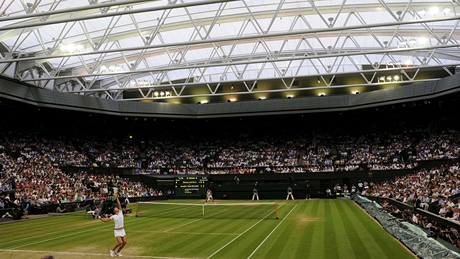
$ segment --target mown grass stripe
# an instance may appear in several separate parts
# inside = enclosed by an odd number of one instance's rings
[[[297,227],[295,217],[300,213],[302,213],[304,207],[302,203],[296,203],[297,209],[294,211],[292,213],[280,227],[277,231],[277,234],[272,236],[259,250],[253,257],[266,258],[289,258],[289,256],[283,256],[284,254],[288,254],[292,253],[292,249],[291,245],[299,239],[299,233],[295,231]],[[286,245],[287,239],[290,245]]]
[[[88,229],[80,231],[76,232],[73,232],[57,236],[51,237],[53,238],[42,239],[32,242],[16,246],[7,249],[13,250],[21,248],[38,244],[44,243],[55,240],[59,239],[63,239],[67,237],[74,236],[80,234],[82,234],[86,232],[94,231],[97,229]]]
[[[344,226],[342,216],[335,216],[332,220],[334,227],[334,232],[333,234],[336,245],[338,252],[338,258],[356,258],[354,251],[351,246],[353,246],[350,241],[350,233],[347,232]],[[341,215],[338,208],[343,202],[331,202],[331,211],[332,211],[331,215]]]
[[[280,203],[288,206],[281,207],[280,217],[285,220],[282,224],[271,218],[272,214],[267,212],[267,219],[261,219],[261,209],[250,210],[212,207],[218,215],[198,220],[194,217],[148,217],[148,213],[143,217],[125,217],[125,223],[129,239],[124,255],[160,257],[205,257],[209,256],[228,259],[246,258],[259,246],[258,250],[253,254],[253,258],[310,258],[314,259],[333,258],[413,258],[410,254],[402,248],[396,240],[387,233],[364,212],[352,202],[344,200],[300,200]],[[104,223],[91,220],[87,217],[67,215],[0,225],[0,233],[9,233],[0,237],[0,245],[5,249],[19,246],[27,250],[80,253],[87,258],[84,254],[96,254],[105,255],[114,244],[113,231],[113,223]],[[21,251],[5,252],[0,252],[0,258],[28,259],[32,255],[45,256]],[[288,218],[284,218],[295,204],[297,207]],[[233,235],[214,235],[210,233],[233,233]],[[185,210],[170,209],[184,215]],[[164,231],[173,227],[179,227],[169,233]],[[181,232],[195,232],[203,234],[194,235]]]
[[[324,244],[325,254],[329,254],[333,258],[341,258],[344,256],[350,256],[348,253],[347,255],[339,253],[339,249],[340,249],[347,245],[340,242],[340,236],[346,235],[346,233],[341,231],[341,230],[338,226],[337,221],[338,216],[334,217],[327,217],[327,221],[325,222],[326,232],[326,236],[324,240]],[[326,200],[326,215],[338,215],[333,204],[338,203],[334,200]]]
[[[315,232],[319,225],[323,224],[323,218],[318,217],[318,212],[320,201],[316,200],[308,201],[305,206],[306,208],[303,215],[313,218],[318,218],[320,221],[308,223],[303,229],[297,230],[302,232],[303,237],[301,238],[296,246],[295,253],[295,258],[307,258],[307,252],[311,250],[313,239],[317,236]]]
[[[326,254],[332,258],[339,258],[339,253],[337,245],[338,245],[336,237],[338,235],[342,235],[346,233],[337,232],[335,220],[336,220],[335,217],[331,217],[331,215],[336,215],[332,208],[331,203],[336,202],[333,200],[326,200],[325,203],[326,210],[325,213],[325,235],[323,235],[323,244],[324,254]]]
[[[168,244],[164,244],[161,249],[159,249],[160,254],[166,253],[169,251],[177,251],[186,246],[190,244],[200,242],[200,240],[207,240],[211,237],[199,236],[201,237],[193,236],[184,236],[179,240],[175,241]],[[180,229],[184,230],[189,226],[191,227],[187,228],[192,230],[198,228],[204,231],[208,230],[206,229],[213,230],[208,226],[204,223],[210,220],[203,217],[196,219],[175,227],[176,228],[170,228],[165,230],[164,232],[169,232],[167,231],[173,229],[175,230]],[[218,210],[213,212],[216,215],[227,213],[225,210]]]
[[[323,219],[323,224],[315,229],[315,234],[313,238],[312,236],[312,242],[311,247],[313,248],[308,251],[308,258],[316,259],[317,258],[327,258],[327,253],[326,255],[324,249],[325,229],[326,219],[327,215],[326,214],[325,201],[321,201],[319,205],[317,213],[317,217]]]
[[[212,219],[213,216],[220,217],[223,215],[229,215],[229,213],[233,213],[227,208],[220,208],[222,209],[213,211],[214,215],[210,214],[209,215],[211,218],[201,218],[195,222],[199,222],[199,224],[190,224],[186,226],[181,230],[193,231],[197,230],[204,231],[208,230],[215,231],[216,227],[223,223],[218,223],[217,226],[210,226],[207,222],[219,222],[219,220]],[[162,254],[166,252],[165,250],[175,251],[180,249],[185,246],[193,249],[194,246],[190,245],[192,243],[199,243],[199,240],[204,238],[196,238],[192,237],[188,238],[183,237],[180,242],[171,242],[171,244],[166,244],[163,248],[159,250]],[[238,217],[251,216],[258,212],[251,212],[247,216],[245,211],[237,210],[234,216]],[[232,237],[225,237],[227,240]]]
[[[343,202],[338,204],[338,212],[342,217],[341,219],[343,227],[344,227],[347,234],[346,237],[350,239],[350,244],[356,259],[357,258],[371,258],[370,252],[369,252],[367,247],[361,235],[357,230],[352,220],[349,215],[346,211],[346,207],[349,206],[347,203]]]
[[[28,237],[15,238],[1,243],[0,247],[2,247],[6,244],[9,246],[19,243],[27,242],[26,240],[42,239],[46,239],[49,235],[51,239],[51,237],[55,237],[56,235],[60,236],[67,233],[71,231],[74,232],[79,232],[88,230],[88,227],[93,226],[97,226],[92,223],[83,224],[75,227],[71,227],[71,228],[65,226],[59,227],[60,230],[49,232],[43,231],[43,228],[41,231],[37,232],[30,233]],[[9,238],[13,238],[10,235]],[[106,228],[109,229],[108,225]]]
[[[395,238],[388,233],[378,224],[366,213],[355,203],[350,201],[350,209],[354,211],[358,218],[360,223],[367,226],[365,231],[368,231],[375,241],[375,243],[379,245],[380,250],[384,253],[387,258],[405,258],[409,255],[412,257],[407,250],[402,247]]]
[[[288,219],[291,214],[295,209],[297,206],[298,205],[294,205],[290,211],[287,214],[273,229],[266,237],[254,250],[248,257],[248,259],[252,257],[259,249],[271,236],[279,227],[280,225],[284,223],[286,219]]]
[[[14,222],[10,224],[0,226],[3,231],[10,231],[14,233],[22,233],[24,234],[43,230],[43,226],[45,225],[50,228],[57,227],[67,226],[72,225],[77,225],[87,221],[88,217],[86,220],[76,220],[67,216],[52,216],[47,218],[39,219],[35,219],[28,221],[17,222],[17,226]]]
[[[33,250],[16,250],[0,249],[0,252],[11,252],[16,253],[14,252],[29,253],[35,253],[33,254],[40,253],[54,254],[63,255],[67,255],[86,256],[95,256],[102,257],[100,256],[106,257],[107,255],[108,254],[94,253],[72,252],[54,251]],[[190,258],[171,257],[157,256],[138,256],[133,255],[129,256],[126,256],[126,258],[142,258],[161,259],[192,259]]]
[[[272,215],[272,211],[266,215],[265,216],[265,217],[261,219],[252,225],[244,231],[234,238],[227,243],[223,246],[217,250],[207,257],[207,259],[214,257],[215,255],[219,253],[228,246],[236,240],[240,238],[240,237],[248,232],[255,227],[261,222],[267,218],[271,213]]]
[[[356,228],[356,232],[366,241],[362,243],[367,250],[372,252],[377,255],[381,258],[388,258],[384,250],[383,252],[381,245],[376,241],[373,233],[370,232],[369,229],[373,225],[365,221],[363,223],[363,212],[353,209],[351,200],[345,207],[345,212],[349,215],[349,219],[351,223]],[[381,233],[377,234],[380,235]]]

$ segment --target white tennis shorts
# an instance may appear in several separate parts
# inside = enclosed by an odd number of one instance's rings
[[[121,230],[114,230],[114,236],[117,237],[125,237],[126,235],[126,233],[124,229],[119,229]]]

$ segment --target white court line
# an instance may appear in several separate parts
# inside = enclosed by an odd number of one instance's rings
[[[256,252],[265,242],[276,230],[288,217],[297,206],[296,204],[288,213],[273,229],[266,237],[253,251],[247,258],[248,259],[252,257]]]
[[[82,231],[74,232],[69,234],[58,236],[51,238],[45,239],[38,241],[17,246],[10,248],[10,250],[14,250],[18,248],[24,247],[36,244],[38,244],[46,242],[53,240],[60,239],[65,237],[74,236],[78,234],[80,234],[96,230],[100,230],[100,228],[96,227],[97,228],[93,228]]]
[[[238,233],[232,233],[214,232],[189,232],[171,231],[167,232],[163,231],[145,231],[139,230],[141,231],[129,231],[131,234],[131,232],[136,233],[166,233],[177,234],[181,234],[200,235],[230,235],[234,236],[240,234]]]
[[[273,202],[256,202],[236,203],[184,203],[164,202],[140,202],[140,204],[162,205],[170,205],[191,206],[201,206],[199,207],[206,206],[251,206],[270,205],[274,205],[277,203]]]
[[[180,228],[191,224],[201,220],[208,219],[203,216],[204,217],[198,218],[196,219],[191,221],[184,224],[183,224],[169,228],[165,230],[162,231],[165,232],[170,232],[172,230]],[[224,210],[223,212],[218,212],[210,215],[216,216],[214,215],[224,214],[225,212]]]
[[[24,237],[7,241],[3,242],[2,241],[2,245],[15,242],[22,241],[29,239],[37,238],[41,234],[37,233],[34,233],[32,236]],[[47,232],[41,235],[44,235],[53,235],[59,233],[68,231],[69,229],[64,230],[62,229],[58,231],[48,232]],[[88,226],[94,225],[94,224],[92,221],[91,223],[87,223],[77,226],[71,228],[78,229],[82,227],[84,228]],[[37,229],[37,232],[42,231],[44,230]]]
[[[34,232],[34,235],[11,240],[4,242],[1,244],[6,244],[13,243],[30,239],[37,238],[37,236]],[[54,217],[52,216],[47,216],[49,217],[45,217],[30,219],[22,219],[18,221],[11,221],[12,223],[27,222],[25,221],[35,220],[46,219],[44,218]],[[76,226],[75,226],[71,228],[78,229],[82,227],[85,227],[89,226],[94,225],[94,220],[93,220],[89,222],[91,223],[86,223]],[[66,231],[70,230],[69,229],[63,230],[61,228],[61,230],[50,232],[46,232],[45,235],[52,235]],[[178,208],[173,208],[171,209],[167,209],[163,211],[171,210],[176,209]],[[8,223],[9,225],[9,222],[0,222],[0,224]],[[138,219],[136,220],[141,220],[145,218],[140,218],[142,219]],[[37,233],[39,230],[41,229],[37,229]]]
[[[270,211],[267,215],[258,221],[256,223],[252,225],[244,231],[228,242],[223,246],[214,252],[209,256],[206,258],[208,259],[212,257],[218,253],[226,247],[232,243],[244,234],[246,233],[257,225],[264,220],[271,214],[275,211]]]
[[[193,220],[189,222],[176,226],[175,227],[169,228],[165,230],[162,231],[164,232],[168,232],[172,230],[180,228],[191,224],[200,220],[205,219],[203,218],[200,218]]]
[[[8,249],[16,249],[42,243],[54,240],[76,235],[96,230],[101,230],[103,225],[102,224],[99,226],[97,226],[93,228],[81,231],[75,232],[69,234],[57,236],[52,238],[45,239],[34,242],[29,243],[17,246]],[[200,220],[205,219],[203,218],[199,218],[185,224],[180,225],[170,229],[165,230],[162,232],[167,232],[170,230],[171,230],[188,225],[197,221]],[[216,215],[219,214],[221,213],[217,213]],[[92,224],[87,224],[90,225]]]
[[[22,250],[4,249],[0,249],[0,252],[9,252],[16,253],[14,252],[31,253],[44,253],[52,255],[55,254],[67,255],[88,256],[101,256],[110,257],[108,254],[96,253],[71,252],[53,251],[28,250]],[[174,257],[154,256],[141,256],[127,255],[123,255],[123,257],[128,258],[141,258],[162,259],[190,259],[192,258],[178,257]]]

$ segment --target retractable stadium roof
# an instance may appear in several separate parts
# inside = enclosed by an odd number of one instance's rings
[[[198,103],[271,99],[315,95],[354,94],[387,88],[402,87],[407,84],[422,81],[433,81],[454,74],[456,66],[460,64],[459,41],[460,1],[418,0],[409,1],[389,0],[193,0],[126,0],[108,1],[86,0],[5,0],[0,2],[0,71],[3,75],[41,88],[120,101],[133,101],[183,103]]]

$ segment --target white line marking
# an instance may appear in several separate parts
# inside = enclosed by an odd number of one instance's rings
[[[60,239],[65,237],[74,236],[78,234],[80,234],[96,230],[100,230],[100,228],[93,228],[85,230],[76,232],[74,232],[69,234],[58,236],[55,237],[42,240],[17,246],[10,248],[10,250],[13,250],[19,248],[42,243],[47,242],[53,240]]]
[[[107,254],[97,253],[93,253],[73,252],[53,251],[49,251],[31,250],[22,250],[4,249],[0,249],[0,252],[9,252],[16,253],[14,252],[31,253],[41,253],[54,254],[69,255],[90,256],[102,256],[109,257],[109,255]],[[192,258],[178,257],[174,257],[154,256],[142,256],[128,255],[124,255],[124,257],[129,258],[142,258],[163,259],[190,259]]]
[[[89,229],[71,233],[69,234],[58,236],[51,238],[40,240],[38,241],[25,244],[9,248],[10,249],[16,249],[46,242],[71,236],[75,236],[75,235],[84,233],[96,230],[100,230],[102,225],[94,228]],[[193,220],[184,224],[162,231],[164,232],[168,232],[168,231],[188,225],[200,220],[205,219],[203,218],[199,218],[194,220]],[[223,213],[224,212],[220,212],[215,214],[216,215]]]
[[[164,232],[171,232],[169,231],[174,230],[191,224],[201,220],[208,219],[204,217],[199,217],[201,218],[198,218],[189,222],[176,226],[175,226],[171,228],[169,228],[165,230],[162,231]],[[227,213],[224,211],[220,211],[222,212],[218,212],[210,215],[215,216],[217,215]]]
[[[266,237],[253,251],[247,258],[248,259],[252,257],[256,252],[276,230],[288,217],[297,206],[296,204],[288,213],[273,229]]]
[[[176,234],[180,234],[199,235],[232,235],[234,236],[240,234],[238,233],[232,233],[214,232],[187,232],[171,231],[167,232],[163,231],[132,231],[131,229],[130,234],[131,232],[136,233],[165,233]]]
[[[58,233],[65,232],[69,231],[69,229],[64,230],[62,229],[58,231],[48,232],[44,233],[35,233],[35,231],[38,232],[43,232],[43,229],[37,229],[33,231],[34,233],[32,236],[24,237],[16,239],[10,240],[3,242],[2,241],[2,245],[19,241],[24,241],[24,240],[36,238],[41,235],[53,235]],[[91,223],[87,223],[72,227],[71,229],[78,229],[82,227],[84,228],[85,227],[89,226],[94,225],[93,220]]]
[[[33,238],[37,238],[37,236],[35,233],[34,235],[17,239],[10,240],[2,243],[3,244],[13,243],[19,241],[21,241]],[[78,229],[84,227],[92,226],[93,224],[97,228],[98,228],[102,225],[95,225],[94,221],[96,220],[93,220],[88,223],[84,223],[80,225],[71,228],[74,229]],[[49,235],[56,234],[61,232],[65,232],[71,230],[69,229],[65,229],[67,230],[62,230],[50,232],[45,233],[45,235]],[[85,230],[81,232],[76,232],[73,234],[83,233],[93,230],[93,228],[91,229]],[[145,218],[140,218],[142,219],[137,219],[138,221],[145,220]],[[15,247],[11,249],[19,248],[20,247]],[[58,238],[54,238],[50,240],[53,240]],[[25,245],[23,246],[28,246],[29,244]],[[61,237],[60,235],[59,239]]]
[[[172,230],[180,228],[191,224],[204,219],[205,218],[199,218],[194,220],[193,220],[189,222],[182,224],[179,225],[171,228],[169,228],[163,231],[164,232],[168,232]]]
[[[258,221],[256,223],[252,225],[244,231],[228,242],[223,246],[214,252],[209,256],[206,258],[208,259],[212,257],[218,253],[226,247],[232,243],[240,237],[246,233],[257,225],[264,220],[271,214],[275,212],[274,211],[270,211],[267,215]]]
[[[184,203],[164,202],[139,202],[139,204],[163,205],[169,205],[190,206],[239,206],[251,206],[270,205],[275,205],[278,203],[272,202],[257,202],[237,203]]]
[[[160,214],[166,212],[173,211],[177,210],[178,211],[189,209],[185,207],[182,208],[178,207],[171,207],[173,208],[164,209],[159,211]],[[151,204],[149,203],[142,203],[145,204]],[[142,215],[139,217],[143,217]],[[135,212],[138,213],[138,212],[139,211]],[[166,218],[168,217],[163,217]]]

